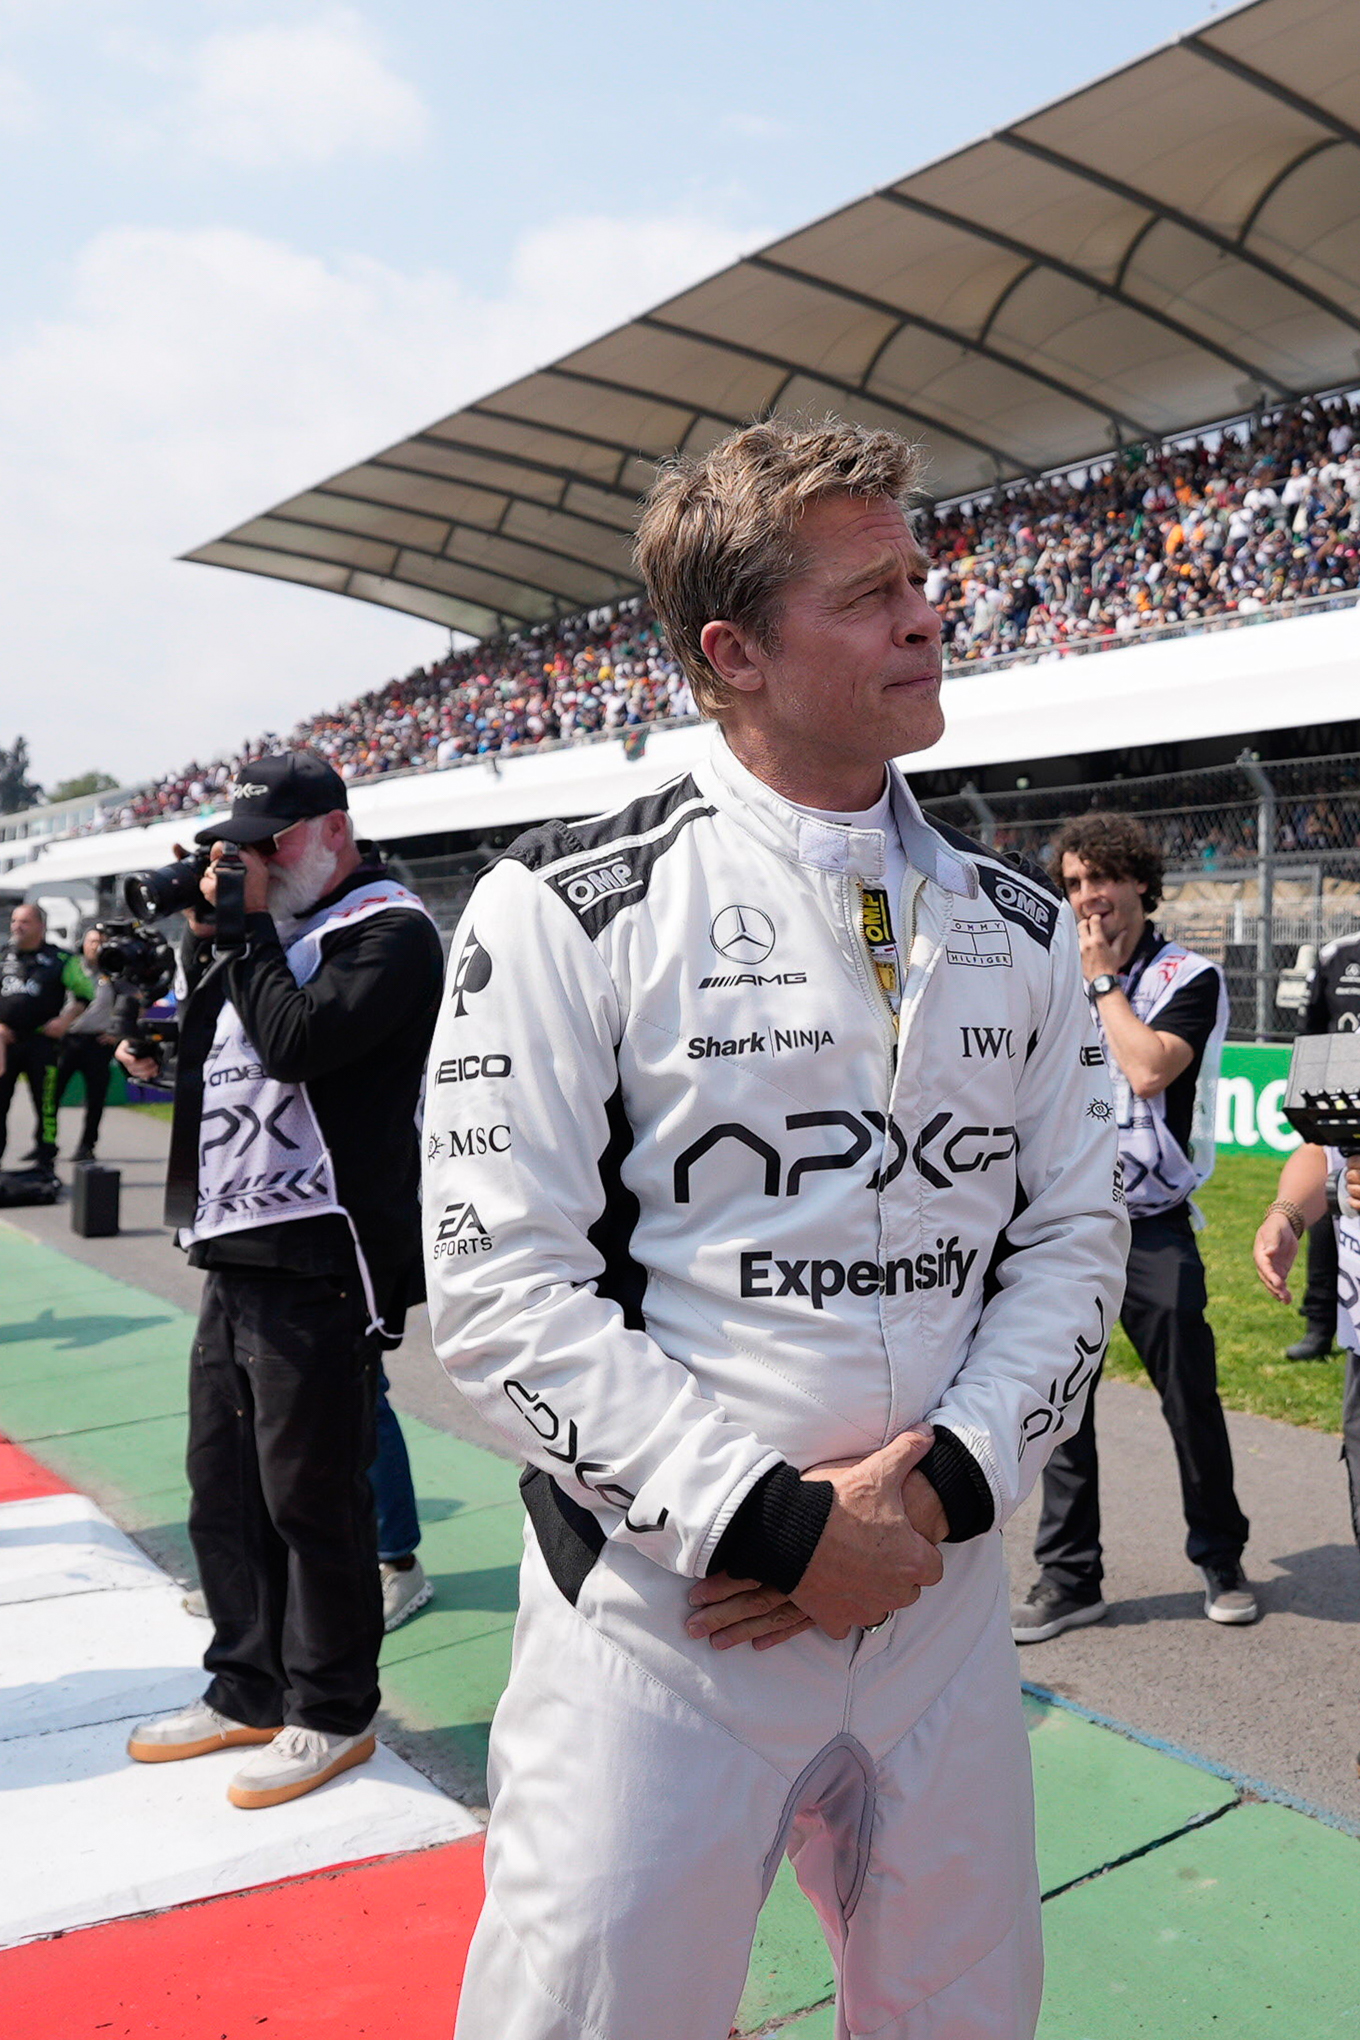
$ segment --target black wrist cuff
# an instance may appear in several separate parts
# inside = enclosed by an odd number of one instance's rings
[[[949,1429],[935,1425],[933,1444],[918,1465],[937,1493],[950,1527],[945,1542],[965,1542],[991,1529],[995,1520],[995,1504],[987,1479],[974,1456]]]
[[[807,1568],[830,1513],[833,1491],[830,1481],[803,1481],[793,1466],[783,1462],[762,1476],[744,1497],[723,1534],[708,1569],[710,1574],[724,1572],[737,1579],[754,1579],[791,1594]]]

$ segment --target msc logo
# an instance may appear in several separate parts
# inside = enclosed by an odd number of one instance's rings
[[[454,1083],[473,1080],[479,1077],[494,1078],[509,1078],[512,1073],[512,1062],[509,1055],[501,1053],[473,1054],[444,1060],[437,1066],[435,1084]]]
[[[753,965],[761,963],[772,953],[776,940],[774,924],[762,910],[742,905],[733,905],[720,910],[712,922],[710,936],[712,945],[718,953],[738,963]]]
[[[620,858],[577,873],[558,881],[567,900],[574,906],[580,908],[589,906],[601,898],[628,890],[640,882],[634,876],[631,864]]]
[[[487,950],[481,945],[474,927],[469,932],[458,961],[453,977],[450,995],[455,1004],[456,1017],[465,1016],[467,999],[485,989],[492,974],[492,960]]]
[[[473,1204],[469,1202],[454,1202],[446,1205],[436,1236],[432,1257],[461,1257],[489,1251],[493,1245],[493,1239],[487,1232]]]

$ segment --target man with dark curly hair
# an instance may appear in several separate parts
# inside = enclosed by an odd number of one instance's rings
[[[1094,812],[1067,825],[1054,845],[1050,870],[1077,917],[1081,963],[1102,1046],[1082,1053],[1104,1054],[1111,1065],[1123,1186],[1132,1223],[1122,1325],[1155,1385],[1175,1445],[1187,1528],[1186,1553],[1205,1581],[1204,1613],[1219,1624],[1251,1624],[1260,1612],[1241,1565],[1249,1527],[1235,1496],[1231,1451],[1217,1387],[1214,1337],[1206,1319],[1205,1270],[1194,1238],[1191,1197],[1213,1170],[1214,1091],[1229,1009],[1222,975],[1215,963],[1162,936],[1148,916],[1161,899],[1163,874],[1159,850],[1137,821],[1123,814]],[[1104,1618],[1094,1391],[1079,1427],[1056,1446],[1044,1469],[1042,1514],[1035,1548],[1041,1576],[1011,1614],[1017,1643],[1039,1642]]]

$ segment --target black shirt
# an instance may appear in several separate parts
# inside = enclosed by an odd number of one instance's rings
[[[1155,1031],[1175,1034],[1192,1048],[1191,1059],[1185,1070],[1168,1085],[1164,1095],[1167,1128],[1183,1151],[1189,1155],[1196,1087],[1206,1045],[1216,1023],[1222,978],[1217,966],[1212,965],[1175,992],[1149,1023]],[[1167,944],[1167,939],[1149,921],[1120,979],[1125,984],[1149,965]]]
[[[65,1003],[64,974],[71,959],[70,954],[45,940],[32,950],[22,951],[9,944],[0,961],[0,1019],[20,1040],[31,1036],[61,1012]]]
[[[270,914],[247,918],[248,947],[204,992],[216,1008],[229,997],[268,1077],[305,1086],[334,1165],[338,1199],[350,1216],[379,1295],[401,1289],[403,1303],[420,1295],[418,1107],[422,1078],[441,990],[444,957],[432,921],[407,908],[393,908],[324,935],[321,965],[305,986],[297,985]],[[332,1214],[252,1227],[191,1246],[189,1259],[194,1266],[270,1268],[304,1274],[344,1274],[355,1266],[349,1223]],[[325,906],[383,875],[380,864],[362,865],[317,905]],[[192,985],[201,976],[210,952],[207,943],[194,943],[185,965]]]
[[[1304,1000],[1298,1019],[1298,1033],[1307,1035],[1360,1031],[1360,933],[1329,942],[1320,949],[1317,961],[1306,982]]]

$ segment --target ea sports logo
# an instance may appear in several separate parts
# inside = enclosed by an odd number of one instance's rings
[[[773,950],[776,938],[773,923],[763,911],[745,905],[735,905],[721,909],[712,922],[710,940],[718,953],[736,962],[753,965],[763,962]]]

